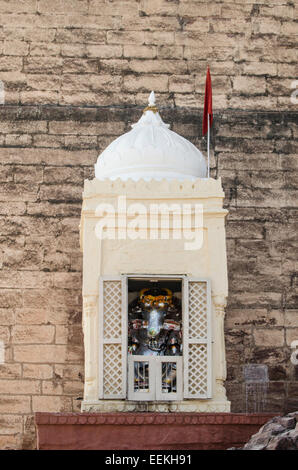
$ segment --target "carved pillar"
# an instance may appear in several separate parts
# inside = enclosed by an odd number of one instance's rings
[[[223,296],[213,296],[213,303],[215,310],[215,332],[216,346],[215,359],[216,369],[215,373],[216,387],[216,395],[218,399],[226,400],[226,391],[224,385],[226,378],[226,358],[225,351],[224,328],[224,322],[226,302],[226,298]]]
[[[85,357],[85,376],[84,397],[84,401],[98,400],[97,371],[97,302],[97,296],[84,296],[83,301],[83,329],[84,335]]]

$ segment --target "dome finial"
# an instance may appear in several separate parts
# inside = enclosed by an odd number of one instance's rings
[[[156,113],[158,112],[158,108],[156,107],[155,100],[155,94],[152,90],[148,98],[148,105],[143,111],[143,113],[146,113],[146,111],[153,111],[151,112]]]
[[[148,102],[149,106],[155,106],[156,102],[155,101],[155,95],[154,91],[151,91],[150,96],[149,94]]]

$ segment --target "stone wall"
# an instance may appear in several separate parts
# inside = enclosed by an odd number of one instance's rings
[[[295,272],[295,226],[297,151],[297,114],[290,98],[295,77],[294,48],[294,3],[283,0],[253,2],[249,0],[200,2],[151,0],[147,1],[42,0],[0,1],[1,24],[0,31],[0,79],[4,83],[5,104],[0,107],[0,336],[5,345],[5,363],[0,366],[0,448],[35,448],[35,430],[32,416],[35,411],[79,411],[83,387],[83,352],[81,322],[81,257],[78,234],[83,180],[94,176],[93,166],[98,154],[117,136],[129,129],[129,124],[137,120],[146,101],[150,90],[155,88],[163,119],[173,124],[173,129],[204,150],[207,142],[200,137],[206,62],[211,66],[215,111],[212,138],[212,176],[222,176],[226,195],[226,206],[230,212],[227,222],[227,236],[230,290],[226,319],[226,342],[228,366],[227,390],[234,412],[246,412],[246,394],[242,366],[251,362],[268,366],[269,382],[263,411],[292,411],[298,408],[298,369],[290,361],[290,343],[298,337],[297,304],[294,297],[297,280]]]
[[[203,99],[206,64],[210,63],[214,88],[214,104],[216,108],[257,109],[288,109],[296,105],[290,102],[291,85],[297,74],[295,39],[297,32],[295,2],[290,0],[204,0],[21,0],[0,0],[1,25],[0,29],[1,77],[6,89],[6,103],[15,104],[104,105],[124,104],[143,105],[148,92],[155,88],[160,103],[180,106],[197,107],[202,105]]]

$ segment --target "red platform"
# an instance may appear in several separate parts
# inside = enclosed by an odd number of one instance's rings
[[[271,413],[245,414],[223,413],[141,413],[36,413],[35,417],[38,437],[38,450],[72,450],[76,449],[85,450],[187,450],[195,449],[208,450],[220,450],[232,447],[239,447],[249,440],[250,436],[258,431],[261,426],[275,415]]]

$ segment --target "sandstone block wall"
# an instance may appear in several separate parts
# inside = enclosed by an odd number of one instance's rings
[[[0,1],[0,79],[4,86],[4,104],[0,105],[0,337],[5,346],[5,363],[0,365],[0,448],[35,448],[34,411],[79,411],[83,387],[83,351],[81,321],[81,257],[78,234],[83,180],[94,176],[93,166],[99,152],[138,119],[151,89],[155,89],[164,121],[172,123],[172,128],[205,151],[206,141],[200,137],[206,63],[211,67],[215,113],[212,134],[212,176],[222,176],[228,209],[227,234],[230,291],[226,317],[226,343],[228,367],[227,388],[233,411],[246,412],[246,391],[242,366],[249,363],[267,365],[269,380],[263,411],[292,411],[298,408],[298,368],[290,360],[292,341],[298,339],[295,258],[297,187],[297,105],[291,97],[297,72],[295,53],[296,15],[294,2],[283,0],[194,1],[182,0],[117,0]]]
[[[120,104],[143,105],[149,90],[156,89],[160,103],[191,107],[202,107],[206,64],[211,66],[214,89],[214,104],[216,108],[255,109],[265,110],[296,108],[290,101],[291,85],[297,76],[297,65],[295,48],[297,29],[297,12],[294,1],[286,0],[118,0],[0,0],[1,23],[0,28],[1,79],[5,84],[7,104],[111,105]]]

